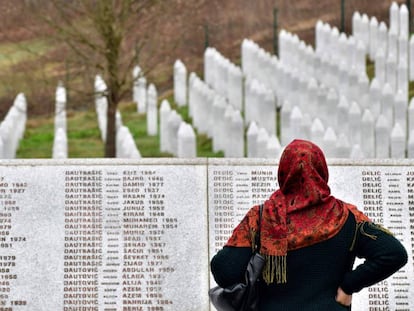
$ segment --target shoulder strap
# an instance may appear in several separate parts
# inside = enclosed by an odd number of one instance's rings
[[[259,208],[259,215],[257,231],[255,237],[255,252],[259,252],[261,247],[260,239],[261,229],[261,221],[263,210],[264,204],[261,204]]]

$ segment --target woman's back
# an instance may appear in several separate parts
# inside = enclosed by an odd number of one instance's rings
[[[283,284],[274,284],[267,285],[263,282],[260,290],[262,298],[261,310],[277,311],[281,310],[298,311],[313,310],[326,311],[345,310],[344,306],[340,305],[335,301],[336,291],[342,281],[343,275],[352,268],[354,255],[350,251],[354,236],[356,225],[354,217],[350,215],[342,230],[335,236],[329,240],[318,243],[311,246],[287,252],[287,268],[288,282]]]
[[[278,181],[279,187],[263,204],[263,210],[257,205],[251,208],[233,232],[225,246],[211,261],[211,270],[216,281],[222,288],[243,281],[247,264],[252,254],[252,247],[260,230],[260,253],[267,259],[263,269],[260,295],[261,293],[261,311],[325,311],[346,310],[350,308],[353,293],[379,282],[395,272],[407,262],[407,253],[401,243],[386,230],[372,223],[368,217],[351,204],[346,203],[332,196],[328,184],[328,168],[322,151],[310,141],[295,140],[286,147],[280,159],[278,170]],[[365,259],[364,263],[353,269],[353,262],[356,256]]]

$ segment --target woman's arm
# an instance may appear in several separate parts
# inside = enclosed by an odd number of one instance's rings
[[[370,286],[388,277],[394,273],[407,263],[408,258],[407,253],[403,245],[391,234],[379,226],[371,223],[364,223],[357,232],[357,238],[355,246],[356,257],[365,258],[365,262],[352,271],[346,274],[344,279],[340,287],[346,294],[350,295],[361,290],[362,288]]]
[[[226,246],[221,250],[212,258],[211,263],[211,271],[217,284],[222,287],[227,287],[233,284],[243,281],[247,265],[252,255],[252,251],[251,247],[230,247]]]

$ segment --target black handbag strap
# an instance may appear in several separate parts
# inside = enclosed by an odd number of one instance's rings
[[[254,250],[255,252],[259,252],[261,247],[260,239],[261,229],[261,222],[263,210],[264,204],[261,204],[259,208],[259,213],[258,226],[257,231],[255,237],[255,246]]]

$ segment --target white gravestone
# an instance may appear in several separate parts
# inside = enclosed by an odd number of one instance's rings
[[[400,7],[399,14],[399,36],[402,37],[408,37],[409,33],[409,12],[407,6],[404,4],[403,3]]]
[[[11,159],[15,158],[16,154],[20,141],[23,137],[26,126],[27,114],[27,103],[26,98],[23,93],[19,93],[16,97],[13,104],[7,112],[5,117],[0,126],[0,137],[3,143],[2,157],[7,159]]]
[[[4,159],[4,145],[2,137],[0,135],[0,159]]]
[[[231,105],[236,109],[242,111],[243,109],[243,75],[241,69],[235,65],[231,64],[228,70],[228,88],[227,97]]]
[[[169,142],[167,138],[168,136],[168,125],[167,123],[169,115],[171,111],[171,108],[169,103],[167,99],[164,99],[161,103],[160,110],[159,115],[160,113],[160,151],[162,152],[166,152],[169,150],[168,145]]]
[[[281,144],[284,146],[288,144],[293,138],[290,122],[290,116],[292,113],[293,106],[292,108],[291,102],[287,100],[283,102],[282,108],[280,112],[280,130]]]
[[[348,119],[349,121],[349,133],[351,145],[357,144],[360,145],[361,143],[361,125],[362,113],[360,107],[357,102],[353,101],[350,106]]]
[[[409,81],[414,81],[414,36],[410,36],[409,47]]]
[[[341,133],[338,138],[336,145],[336,157],[339,158],[349,158],[350,156],[351,150],[351,146],[349,141],[348,136],[343,133]]]
[[[251,122],[248,128],[247,133],[247,156],[248,158],[252,158],[257,157],[257,138],[259,129],[258,128],[256,123],[255,122]]]
[[[64,159],[68,158],[68,148],[67,135],[65,129],[59,127],[55,132],[52,150],[52,158],[57,159]]]
[[[105,81],[98,74],[95,78],[94,88],[95,90],[95,109],[97,114],[98,122],[98,126],[100,130],[102,141],[106,141],[107,118],[107,114],[108,104],[106,94],[107,87]]]
[[[299,107],[295,106],[292,110],[292,112],[290,116],[290,132],[292,139],[304,138],[303,136],[302,127],[303,115]]]
[[[394,95],[393,91],[391,87],[387,82],[383,88],[381,102],[381,113],[386,119],[390,128],[393,126],[393,119],[394,99]]]
[[[267,147],[269,139],[270,138],[268,132],[265,130],[267,129],[260,127],[262,128],[259,128],[257,137],[256,142],[257,152],[256,157],[261,158],[266,158],[267,154]]]
[[[343,133],[348,134],[349,130],[349,109],[350,109],[348,101],[346,97],[345,96],[341,96],[339,102],[336,113],[335,122],[339,125],[340,123],[340,127],[336,130],[338,130],[338,133]]]
[[[410,132],[414,131],[414,100],[413,97],[410,101],[410,103],[408,109],[408,133],[412,133]]]
[[[56,89],[55,98],[55,130],[57,130],[57,128],[62,127],[66,132],[66,103],[67,99],[66,90],[61,82],[58,86]]]
[[[407,157],[411,159],[414,159],[414,131],[411,131],[409,135],[409,139],[407,145]]]
[[[378,26],[379,28],[378,19],[377,21],[376,17],[372,17],[371,16],[369,29],[370,29],[369,36],[370,40],[369,43],[369,55],[371,60],[374,60],[375,58],[375,53],[377,49],[378,35]]]
[[[188,105],[187,104],[187,70],[184,64],[181,60],[176,60],[174,64],[174,100],[177,104],[179,107]]]
[[[230,143],[231,149],[230,156],[234,158],[240,158],[244,157],[245,142],[244,135],[244,122],[241,114],[239,110],[234,110],[231,119],[230,129],[229,133],[229,137],[231,137],[231,141]]]
[[[361,129],[361,148],[366,158],[375,158],[375,121],[374,117],[369,109],[365,109],[363,115],[362,114]]]
[[[225,146],[224,145],[225,127],[225,123],[224,116],[227,103],[224,97],[216,95],[214,99],[213,106],[213,111],[212,116],[213,114],[214,125],[212,129],[213,135],[212,140],[213,148],[213,152],[223,151]]]
[[[394,54],[390,54],[386,60],[386,81],[390,86],[393,92],[396,92],[397,88],[397,56]]]
[[[322,122],[319,118],[315,118],[312,123],[311,129],[310,132],[310,139],[318,145],[322,145],[323,143],[323,139],[325,132],[325,128]]]
[[[122,125],[118,128],[116,138],[116,156],[117,158],[132,159],[141,158],[141,155],[137,147],[134,139],[133,136],[128,127]]]
[[[375,77],[380,85],[384,85],[386,81],[386,57],[385,50],[381,48],[380,47],[376,53],[375,60]]]
[[[325,156],[328,158],[335,158],[337,154],[335,145],[337,140],[337,137],[332,127],[328,127],[323,137],[323,143],[320,145],[322,149],[323,148]]]
[[[185,122],[181,122],[177,135],[178,144],[177,153],[177,157],[182,158],[195,158],[197,154],[197,150],[196,137],[195,133],[191,125]]]
[[[394,1],[393,1],[389,9],[390,26],[390,30],[388,31],[398,35],[399,33],[399,23],[400,25],[399,18],[399,9],[398,4]]]
[[[376,158],[389,158],[390,156],[390,135],[391,127],[389,122],[385,116],[381,114],[377,119],[375,132],[376,150]]]
[[[153,136],[157,135],[158,131],[158,107],[157,109],[158,98],[157,91],[154,84],[151,83],[148,88],[147,95],[147,112],[146,116],[147,124],[147,135],[149,136]]]
[[[141,114],[146,113],[147,105],[147,82],[146,77],[142,76],[138,78],[136,89],[137,107],[137,112]]]
[[[280,156],[283,150],[278,139],[276,135],[271,135],[268,141],[267,148],[267,153],[266,158],[272,159],[276,158],[280,158]]]
[[[402,127],[399,123],[396,123],[393,128],[391,134],[391,158],[397,159],[401,159],[405,158],[406,142],[406,135]]]
[[[172,110],[168,117],[167,124],[168,130],[167,130],[169,143],[168,144],[169,149],[168,151],[175,156],[179,155],[178,154],[178,130],[180,125],[182,121],[182,117],[174,110]]]
[[[373,78],[370,85],[369,92],[369,107],[374,117],[377,118],[379,115],[381,111],[381,87],[377,79]]]

